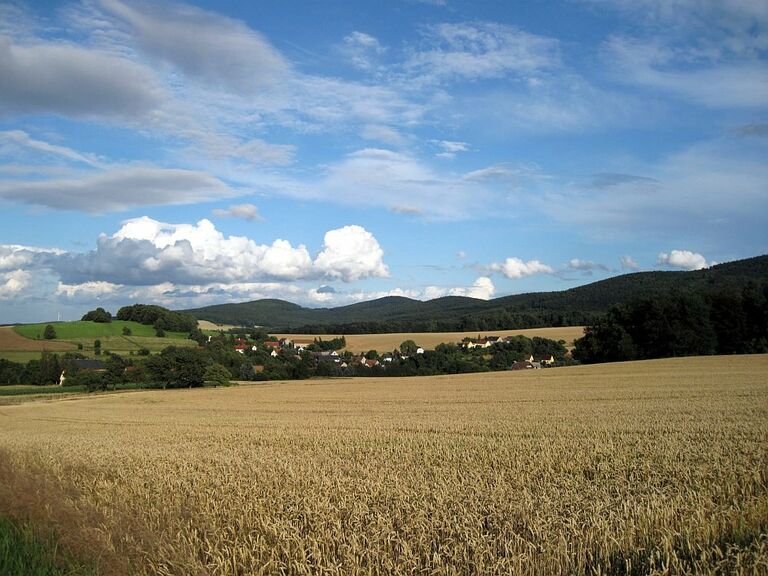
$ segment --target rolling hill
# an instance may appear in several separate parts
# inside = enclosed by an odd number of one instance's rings
[[[507,296],[486,301],[466,297],[450,296],[424,302],[403,297],[388,297],[335,308],[307,308],[279,299],[267,299],[235,304],[225,304],[185,310],[199,319],[224,324],[248,326],[263,326],[274,331],[288,331],[351,333],[379,332],[507,329],[587,324],[613,306],[636,298],[673,292],[695,292],[703,294],[726,289],[739,289],[749,282],[768,283],[768,255],[716,265],[707,269],[687,272],[671,271],[640,272],[622,275],[564,291],[532,293]]]

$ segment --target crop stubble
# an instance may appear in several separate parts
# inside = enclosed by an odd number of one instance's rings
[[[768,573],[768,356],[671,360],[521,372],[401,379],[366,379],[296,382],[223,389],[141,392],[0,408],[0,511],[57,530],[65,549],[98,560],[104,573],[199,574],[401,574],[708,573]]]

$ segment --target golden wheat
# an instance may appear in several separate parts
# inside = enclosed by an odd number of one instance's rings
[[[501,337],[523,335],[530,338],[539,337],[565,341],[567,347],[572,347],[574,340],[583,336],[583,326],[571,326],[566,327],[491,331],[486,333],[470,332],[401,333],[363,334],[345,336],[347,344],[346,348],[357,353],[362,353],[373,349],[382,352],[391,351],[398,348],[403,341],[411,339],[426,349],[433,349],[440,343],[459,343],[464,338],[474,338],[480,335],[493,335]],[[329,340],[341,335],[278,334],[277,337],[301,341],[311,341],[316,338]]]
[[[278,574],[525,574],[768,573],[768,356],[671,360],[521,372],[403,379],[362,379],[279,383],[232,388],[127,393],[50,403],[0,407],[0,513],[25,518],[38,526],[55,529],[66,549],[98,562],[102,573],[179,575]]]

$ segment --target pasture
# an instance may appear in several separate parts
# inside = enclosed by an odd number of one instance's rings
[[[768,355],[679,359],[428,378],[327,380],[245,385],[235,388],[137,392],[0,407],[0,514],[57,532],[61,549],[98,566],[102,574],[220,575],[231,574],[528,574],[767,573],[768,564]]]
[[[102,323],[87,321],[53,322],[49,323],[54,327],[58,339],[66,340],[84,338],[103,338],[113,336],[122,336],[124,328],[129,328],[132,336],[143,337],[155,337],[155,329],[150,325],[144,325],[137,322],[129,321],[113,320],[112,322]],[[48,323],[41,323],[37,324],[22,324],[13,327],[16,332],[26,338],[40,340],[45,328]],[[187,338],[187,333],[173,332],[168,331],[165,338]]]
[[[573,347],[574,340],[583,336],[583,326],[491,331],[486,333],[470,332],[411,333],[368,334],[352,335],[345,335],[347,344],[346,349],[356,353],[363,353],[373,349],[379,352],[391,351],[398,348],[401,343],[406,340],[413,340],[420,346],[426,349],[433,349],[440,343],[459,343],[464,337],[475,338],[479,336],[493,335],[502,337],[522,335],[530,338],[541,337],[557,341],[564,340],[566,347]],[[329,340],[342,335],[276,334],[278,338],[288,337],[292,340],[311,341],[316,338]]]
[[[187,334],[179,332],[166,332],[166,336],[161,338],[155,337],[155,328],[135,322],[116,320],[110,323],[100,323],[79,321],[65,322],[52,322],[57,336],[54,340],[41,339],[46,323],[21,325],[0,327],[0,358],[16,362],[24,362],[39,358],[43,350],[60,354],[69,351],[78,352],[89,357],[94,357],[94,340],[100,339],[102,351],[108,351],[124,355],[135,353],[144,348],[156,353],[169,345],[182,346],[197,346],[194,341],[187,339]],[[123,335],[123,328],[130,328],[131,336]]]

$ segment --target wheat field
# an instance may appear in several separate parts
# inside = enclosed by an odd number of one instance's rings
[[[574,340],[583,336],[584,326],[569,326],[552,328],[532,328],[528,329],[491,331],[486,333],[470,332],[401,333],[362,334],[356,335],[346,335],[347,349],[356,353],[363,353],[373,349],[381,353],[398,349],[401,343],[406,340],[414,340],[418,345],[427,349],[433,349],[440,343],[459,343],[464,338],[475,338],[479,336],[492,335],[502,337],[522,335],[530,338],[539,337],[552,339],[556,341],[564,340],[567,347],[572,347]],[[277,334],[278,338],[286,337],[297,341],[311,341],[316,338],[328,340],[342,335]]]
[[[221,575],[276,574],[767,574],[768,565],[768,355],[680,359],[529,371],[401,379],[359,379],[274,383],[233,388],[136,392],[0,407],[0,513],[57,532],[63,550],[96,563],[101,574]]]

